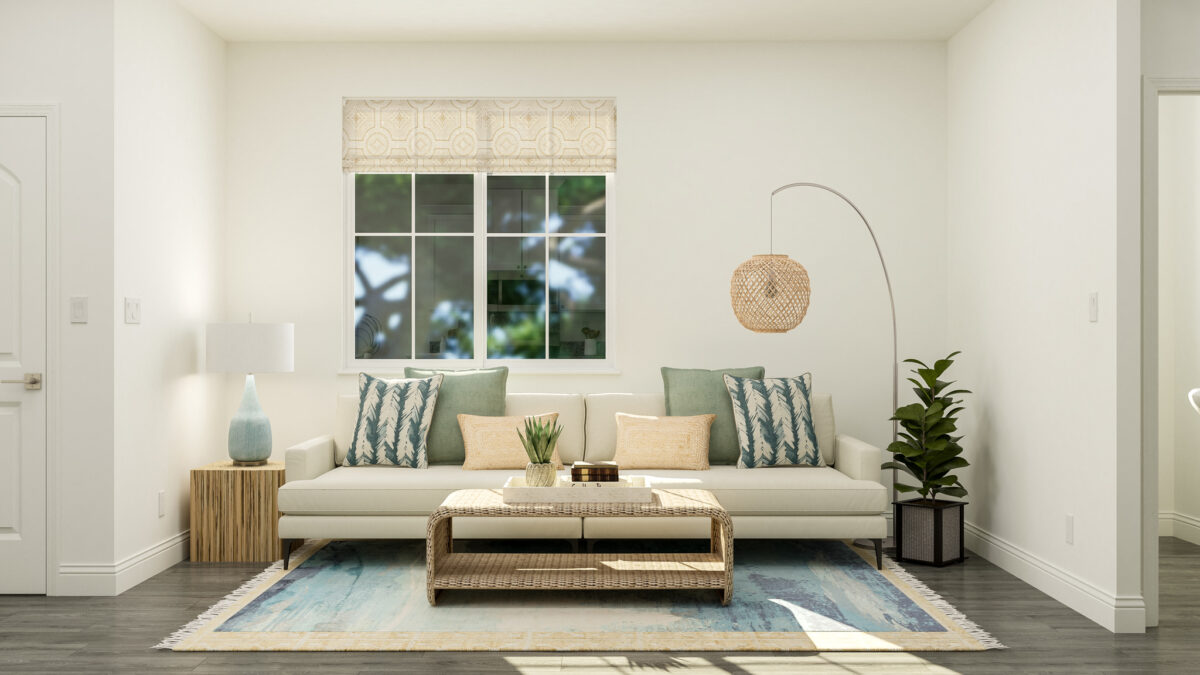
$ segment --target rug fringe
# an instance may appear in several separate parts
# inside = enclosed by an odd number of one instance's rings
[[[257,588],[269,578],[283,569],[283,561],[279,560],[273,563],[237,588],[205,611],[157,644],[152,649],[160,650],[172,650],[196,632],[207,623],[227,610],[246,595]],[[291,555],[297,557],[311,547],[312,543],[307,543]]]
[[[927,601],[944,614],[952,621],[988,649],[1008,649],[1001,642],[986,631],[921,581],[906,570],[888,556],[883,556],[884,567],[916,591]]]

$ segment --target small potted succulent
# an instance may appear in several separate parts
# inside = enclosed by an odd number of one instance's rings
[[[526,468],[526,485],[533,487],[551,487],[557,483],[557,469],[552,460],[557,443],[563,429],[556,420],[548,421],[533,417],[526,417],[524,431],[518,430],[518,434],[530,461]]]
[[[972,393],[963,389],[951,389],[954,383],[940,380],[960,352],[955,352],[929,366],[916,359],[904,360],[917,366],[912,372],[918,377],[909,379],[920,402],[900,407],[891,419],[898,422],[901,429],[898,440],[887,446],[894,459],[883,464],[882,468],[902,471],[915,480],[918,486],[896,482],[895,489],[903,493],[917,493],[920,497],[895,503],[895,527],[896,557],[901,560],[941,566],[963,560],[964,501],[937,499],[941,494],[962,499],[968,493],[953,471],[970,465],[961,455],[963,451],[957,431],[957,416],[962,410],[958,395]]]

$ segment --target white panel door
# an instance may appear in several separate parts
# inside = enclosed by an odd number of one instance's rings
[[[46,413],[44,390],[28,390],[22,383],[27,373],[44,374],[46,361],[46,118],[0,116],[0,382],[0,478],[0,593],[42,594],[46,592]]]

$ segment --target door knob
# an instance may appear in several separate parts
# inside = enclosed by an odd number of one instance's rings
[[[0,380],[0,384],[24,384],[25,390],[40,390],[42,387],[42,373],[26,373],[23,379],[13,380]]]

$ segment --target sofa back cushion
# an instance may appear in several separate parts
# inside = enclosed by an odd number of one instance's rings
[[[617,430],[616,413],[647,416],[666,416],[665,401],[663,394],[603,393],[601,394],[590,394],[585,397],[587,421],[586,426],[585,460],[592,462],[613,460],[617,441]]]
[[[587,422],[586,426],[585,461],[610,461],[614,458],[617,436],[616,412],[638,415],[657,416],[666,415],[664,394],[600,393],[585,396]],[[822,458],[827,466],[834,466],[836,457],[836,429],[831,395],[814,393],[811,398],[813,421]],[[564,462],[571,463],[568,459],[564,456]]]
[[[562,462],[568,465],[576,461],[584,461],[584,437],[585,429],[584,396],[580,394],[514,393],[509,393],[506,398],[506,416],[528,416],[551,412],[558,413],[557,423],[564,429],[558,441],[558,452]]]

